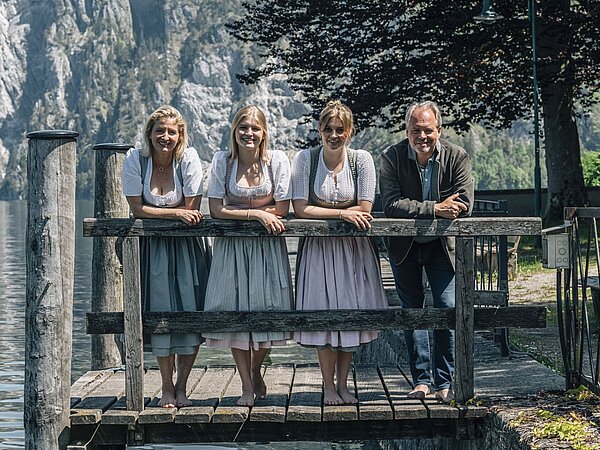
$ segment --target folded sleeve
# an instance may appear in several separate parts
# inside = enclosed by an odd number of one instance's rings
[[[121,178],[122,184],[122,190],[124,195],[133,197],[142,195],[143,191],[143,181],[141,177],[141,170],[139,154],[140,150],[133,148],[127,151],[123,166]]]
[[[219,151],[213,157],[208,184],[208,198],[217,198],[224,199],[226,194],[225,185],[226,181],[225,178],[226,176],[227,152]]]
[[[203,183],[203,172],[201,162],[197,152],[194,148],[187,148],[184,154],[181,164],[183,179],[183,196],[188,197],[201,196],[203,193],[204,184]]]

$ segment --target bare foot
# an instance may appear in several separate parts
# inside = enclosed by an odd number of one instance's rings
[[[163,389],[162,395],[160,400],[158,404],[161,407],[168,408],[172,408],[176,407],[176,399],[174,393],[175,392],[165,390]]]
[[[436,399],[441,403],[449,403],[454,399],[454,395],[452,391],[447,388],[437,391],[435,394]]]
[[[324,405],[340,405],[344,403],[344,400],[343,400],[335,389],[325,389],[324,392],[324,397],[323,401]]]
[[[426,395],[428,395],[430,391],[428,386],[425,384],[419,384],[414,387],[414,389],[407,394],[407,397],[413,399],[418,399],[422,400],[425,399]]]
[[[351,394],[348,389],[338,389],[338,391],[337,392],[341,399],[343,400],[344,404],[354,404],[358,403],[358,399]]]
[[[262,399],[266,397],[267,391],[267,387],[260,371],[252,374],[252,381],[255,395],[258,399]]]
[[[190,406],[192,403],[187,397],[185,390],[177,390],[175,395],[176,401],[176,406],[179,407],[183,407]]]
[[[238,399],[237,404],[239,406],[243,406],[252,407],[254,404],[254,393],[252,392],[243,392],[241,397]]]

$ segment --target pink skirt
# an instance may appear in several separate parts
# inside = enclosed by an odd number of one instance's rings
[[[296,294],[296,310],[377,309],[387,308],[388,304],[382,282],[378,255],[371,239],[358,237],[331,238],[311,237],[304,241],[297,265]],[[313,346],[330,346],[334,349],[358,347],[377,338],[378,331],[313,331],[309,332],[294,332],[294,339],[302,345]]]

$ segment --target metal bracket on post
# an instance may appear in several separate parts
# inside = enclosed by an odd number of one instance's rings
[[[127,439],[127,446],[143,446],[145,443],[145,429],[143,425],[137,424],[133,424],[128,426]]]

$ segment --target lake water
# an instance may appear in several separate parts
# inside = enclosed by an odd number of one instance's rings
[[[25,312],[25,239],[27,215],[27,205],[25,201],[0,202],[0,449],[24,448],[23,410],[24,359],[25,345],[24,322]],[[72,382],[90,369],[90,337],[85,334],[85,313],[89,311],[91,292],[91,279],[92,239],[82,237],[82,218],[93,216],[93,205],[91,201],[77,201],[74,297]],[[142,449],[221,449],[225,448],[252,449],[356,449],[363,448],[362,444],[274,443],[275,444],[231,445],[146,446]],[[295,345],[273,350],[271,357],[272,362],[315,362],[314,352]],[[202,348],[197,363],[204,364],[234,364],[228,351]],[[155,360],[150,355],[146,360],[147,365],[155,365]]]

